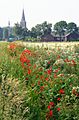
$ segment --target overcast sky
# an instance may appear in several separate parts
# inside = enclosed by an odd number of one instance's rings
[[[22,14],[22,10],[24,7],[26,21],[27,23],[27,28],[29,28],[29,29],[34,26],[38,23],[41,23],[45,21],[49,21],[48,22],[53,24],[53,25],[57,22],[61,20],[64,20],[68,22],[66,23],[71,22],[75,22],[79,27],[79,0],[0,0],[0,25],[1,27],[6,26],[8,25],[8,21],[10,21],[12,27],[15,24],[13,23],[20,22]]]

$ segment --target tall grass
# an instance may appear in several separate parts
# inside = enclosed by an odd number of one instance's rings
[[[7,43],[2,42],[4,43],[0,43],[0,104],[0,120],[52,120],[79,120],[79,44],[77,43],[67,43],[69,44],[61,43],[51,43],[46,44],[42,43],[37,44],[21,43],[17,42]]]

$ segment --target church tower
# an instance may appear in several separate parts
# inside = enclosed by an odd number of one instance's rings
[[[12,35],[11,34],[11,32],[10,21],[8,21],[8,28],[7,26],[8,30],[8,36]]]
[[[20,25],[22,28],[26,28],[26,22],[25,17],[24,10],[23,8],[22,16],[21,20]]]

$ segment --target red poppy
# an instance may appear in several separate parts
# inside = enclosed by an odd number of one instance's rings
[[[30,70],[32,69],[28,69],[28,75],[30,75],[32,71]]]
[[[50,61],[48,61],[48,64],[50,64]]]
[[[57,69],[53,72],[57,73],[59,70]]]
[[[51,109],[51,105],[47,105],[49,106],[46,108]]]
[[[23,63],[27,62],[25,63],[30,63],[30,62],[29,58],[28,60],[26,56],[22,55],[21,54],[20,61]]]
[[[69,62],[71,61],[67,58],[63,61],[65,62]]]
[[[64,76],[64,74],[60,74],[57,76],[62,77]]]
[[[21,56],[20,59],[21,62],[24,63],[28,60],[27,59],[25,56]]]
[[[52,102],[48,103],[52,106],[54,106],[54,102]]]
[[[53,70],[49,69],[47,70],[47,74],[49,74],[50,75],[52,71]]]
[[[27,81],[28,79],[29,78],[24,79]]]
[[[44,76],[42,75],[41,74],[40,79],[44,79]]]
[[[40,85],[40,81],[38,81],[38,85]]]
[[[59,68],[55,70],[55,73],[59,72],[60,68]]]
[[[64,90],[62,89],[60,89],[59,92],[60,94],[64,94]]]
[[[34,70],[36,68],[36,64],[34,64],[33,68],[34,66]]]
[[[9,45],[9,49],[13,50],[14,49],[16,48],[16,44],[12,43],[10,44]]]
[[[31,51],[27,49],[26,48],[23,52],[23,54],[25,53],[29,53],[27,54],[31,55]]]
[[[54,75],[54,78],[57,78],[56,72]]]
[[[50,117],[54,116],[53,115],[53,111],[51,109],[49,112]]]
[[[57,108],[58,113],[61,109],[59,108]]]
[[[77,93],[76,92],[76,96],[79,97],[79,94]]]
[[[43,91],[44,90],[44,86],[41,86],[40,89],[40,91]]]
[[[58,55],[57,58],[58,60],[60,57],[60,55]]]
[[[58,97],[57,100],[58,101],[60,101],[62,99]]]
[[[30,66],[31,66],[31,64],[27,62],[27,65]]]
[[[47,81],[50,79],[48,78],[44,79]]]
[[[76,65],[76,63],[73,59],[72,61],[71,59],[72,65]]]

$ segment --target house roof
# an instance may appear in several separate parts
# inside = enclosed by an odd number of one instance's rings
[[[44,35],[41,37],[41,41],[54,41],[54,36],[50,34],[46,35]]]
[[[64,36],[66,37],[73,34],[79,35],[79,33],[74,31],[69,33],[68,33]]]

